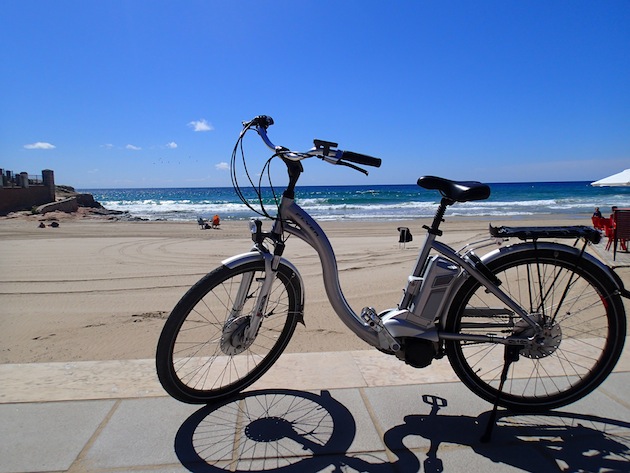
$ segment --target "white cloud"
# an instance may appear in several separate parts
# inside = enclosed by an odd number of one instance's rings
[[[221,162],[215,165],[215,169],[221,171],[229,171],[230,167],[228,163],[226,162]]]
[[[127,144],[125,148],[129,150],[135,150],[133,151],[141,150],[142,148],[131,144]]]
[[[166,144],[166,147],[170,149],[176,149],[178,147],[177,143],[173,142],[170,142]]]
[[[23,145],[25,149],[54,149],[57,147],[52,144],[45,142],[35,142],[35,143]]]
[[[213,126],[210,124],[204,119],[199,119],[201,120],[193,121],[189,122],[188,125],[189,126],[196,132],[201,132],[210,131],[214,130]]]
[[[109,149],[113,149],[115,145],[107,143],[109,144],[107,144],[101,145],[102,148]]]

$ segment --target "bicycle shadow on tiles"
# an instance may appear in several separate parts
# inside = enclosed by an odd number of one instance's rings
[[[483,444],[480,440],[490,416],[490,410],[475,417],[448,414],[448,400],[428,394],[422,395],[419,404],[427,413],[404,416],[403,423],[386,431],[379,447],[352,444],[357,437],[357,422],[348,408],[326,391],[319,393],[289,390],[264,390],[245,393],[220,404],[205,406],[193,414],[182,424],[175,438],[175,451],[182,465],[192,472],[280,472],[293,473],[316,472],[428,472],[457,471],[457,467],[501,463],[527,471],[627,471],[630,464],[630,423],[595,416],[564,412],[529,415],[499,411],[491,442]]]

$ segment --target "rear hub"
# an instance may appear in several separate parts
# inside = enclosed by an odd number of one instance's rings
[[[562,332],[559,324],[546,322],[543,326],[542,332],[538,334],[525,320],[521,320],[516,324],[516,328],[514,334],[520,337],[527,337],[531,341],[520,350],[521,355],[531,359],[540,359],[552,355],[560,345],[562,338]],[[543,318],[541,315],[533,315],[539,324]]]

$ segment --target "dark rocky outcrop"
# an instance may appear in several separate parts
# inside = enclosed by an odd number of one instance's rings
[[[120,215],[125,214],[125,212],[109,210],[104,208],[99,202],[95,200],[92,194],[76,192],[74,188],[70,186],[56,185],[55,193],[56,201],[38,206],[35,210],[35,213],[44,214],[51,212],[58,212],[73,213],[81,211],[82,214],[107,215]]]

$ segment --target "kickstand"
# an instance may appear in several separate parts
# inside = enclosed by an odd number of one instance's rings
[[[492,434],[496,421],[497,412],[503,389],[504,384],[507,378],[508,371],[511,364],[519,359],[520,346],[514,345],[506,345],[504,355],[504,366],[501,375],[500,382],[495,401],[490,417],[487,424],[486,429],[480,440],[482,443],[486,443],[490,442]]]

